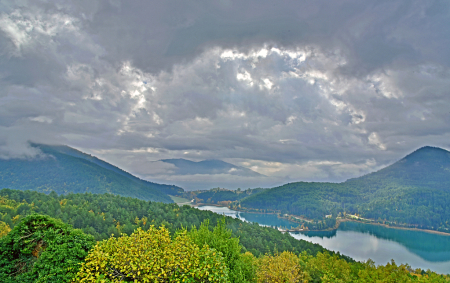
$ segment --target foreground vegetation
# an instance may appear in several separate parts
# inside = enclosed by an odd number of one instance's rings
[[[173,235],[163,226],[157,228],[152,225],[146,230],[139,228],[129,235],[124,234],[94,243],[93,237],[48,216],[34,214],[25,217],[7,234],[0,239],[0,282],[173,282],[309,282],[450,282],[450,277],[436,274],[430,271],[412,270],[406,265],[396,265],[393,261],[385,266],[376,267],[372,261],[364,263],[347,261],[336,255],[319,252],[314,256],[304,252],[297,255],[289,251],[267,253],[258,257],[249,252],[245,252],[238,238],[233,237],[231,230],[226,228],[225,217],[213,228],[206,220],[199,228],[179,229]]]

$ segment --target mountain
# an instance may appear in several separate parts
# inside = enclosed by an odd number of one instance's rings
[[[385,184],[392,183],[407,186],[441,189],[445,190],[450,189],[450,152],[441,148],[425,146],[404,157],[404,158],[389,166],[376,172],[368,174],[364,176],[346,181],[347,184],[356,183],[360,184],[364,183],[368,184],[373,183]]]
[[[4,160],[0,159],[0,188],[5,188],[25,190],[33,190],[41,192],[49,192],[53,190],[59,194],[89,192],[98,194],[105,193],[110,193],[125,196],[134,197],[146,200],[165,202],[172,202],[168,194],[176,195],[183,192],[183,189],[175,186],[158,184],[142,180],[112,165],[93,156],[89,155],[67,146],[56,146],[37,144],[30,145],[39,149],[43,154],[31,159],[12,159]]]
[[[265,176],[245,167],[236,166],[232,164],[219,160],[215,160],[213,159],[196,162],[184,159],[164,159],[159,161],[175,165],[175,175],[183,175],[206,174],[210,175],[215,174],[227,174],[241,176],[254,177]]]
[[[254,194],[241,200],[238,204],[244,209],[254,209],[302,215],[309,218],[319,220],[330,214],[334,217],[339,213],[348,213],[357,214],[362,217],[385,222],[395,225],[404,225],[450,232],[450,152],[443,149],[427,146],[417,150],[391,165],[376,172],[372,173],[340,183],[300,182],[287,184]]]

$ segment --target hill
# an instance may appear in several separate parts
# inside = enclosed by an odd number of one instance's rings
[[[381,170],[361,177],[348,180],[342,183],[296,182],[263,191],[245,198],[234,205],[240,205],[242,209],[266,210],[305,216],[322,223],[322,228],[334,225],[335,221],[323,221],[326,215],[332,215],[333,220],[340,214],[353,214],[392,225],[396,225],[423,228],[449,232],[450,210],[450,152],[443,149],[428,146],[419,149],[393,164]]]
[[[147,200],[166,202],[173,202],[167,194],[178,194],[184,192],[181,188],[174,186],[157,184],[140,179],[110,164],[95,157],[66,146],[55,146],[36,144],[32,144],[32,146],[41,149],[42,154],[33,159],[12,159],[4,160],[0,159],[0,188],[6,188],[24,190],[34,190],[48,193],[52,190],[60,194],[90,192],[98,194],[105,193],[110,193],[125,196],[134,197]]]
[[[219,160],[212,159],[196,162],[184,159],[164,159],[159,161],[172,164],[176,167],[174,172],[177,175],[208,174],[226,174],[242,176],[254,177],[265,176],[245,167],[238,166]]]

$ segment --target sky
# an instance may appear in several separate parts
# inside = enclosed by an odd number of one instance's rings
[[[425,144],[450,149],[450,1],[376,0],[289,0],[283,1],[261,0],[184,0],[152,1],[146,0],[10,1],[0,0],[0,158],[34,158],[41,154],[29,143],[64,144],[94,155],[144,179],[179,185],[187,189],[221,187],[230,188],[267,187],[295,181],[320,181],[339,182],[377,170],[398,160]],[[238,176],[225,173],[179,175],[173,166],[158,159],[182,158],[194,161],[217,159],[248,168],[265,176]]]

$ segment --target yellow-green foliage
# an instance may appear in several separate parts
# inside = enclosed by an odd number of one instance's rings
[[[292,253],[286,251],[275,255],[265,255],[259,258],[253,260],[256,270],[256,283],[270,283],[311,282],[326,282],[347,283],[345,282],[370,283],[374,282],[381,283],[425,282],[441,283],[450,282],[449,276],[439,275],[430,271],[424,273],[420,270],[413,271],[408,265],[401,265],[397,266],[394,261],[385,265],[375,266],[374,262],[369,260],[365,263],[349,263],[335,255],[331,255],[327,253],[318,253],[315,257],[304,253],[298,256]]]
[[[8,234],[11,230],[10,226],[7,223],[0,221],[0,238]]]
[[[19,203],[18,203],[15,201],[10,199],[6,196],[7,197],[1,196],[0,197],[0,207],[5,208],[7,208],[14,209],[18,207]]]
[[[303,282],[309,282],[309,275],[302,269],[302,265],[299,258],[295,254],[286,251],[274,256],[270,255],[265,255],[256,260],[257,269],[256,273],[257,281],[259,283],[273,283],[284,282],[288,283]]]
[[[206,245],[201,249],[187,236],[185,231],[178,234],[174,241],[171,240],[168,230],[164,227],[157,229],[152,225],[146,232],[139,228],[129,236],[124,234],[118,238],[111,238],[98,243],[89,253],[79,272],[75,282],[228,282],[228,271],[222,256],[215,250]]]
[[[322,282],[358,282],[352,272],[351,264],[335,255],[331,255],[327,253],[319,253],[314,257],[310,258],[307,265],[307,270],[311,276],[317,277],[321,278]]]
[[[419,270],[416,270],[417,274],[413,273],[408,265],[403,265],[397,266],[393,260],[389,263],[384,266],[380,266],[376,267],[373,261],[369,260],[364,265],[365,268],[359,271],[358,281],[363,283],[378,282],[437,282],[449,282],[449,278],[446,276],[441,276],[431,272],[425,275],[421,275]]]

